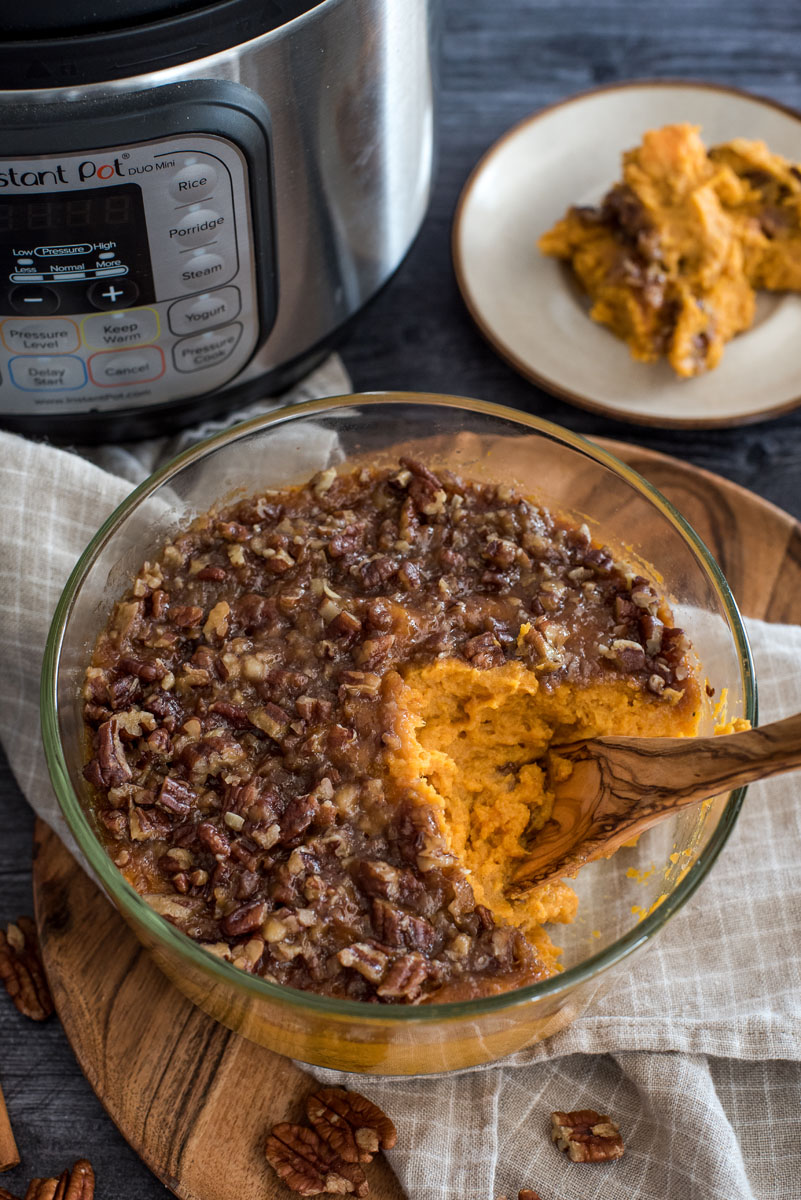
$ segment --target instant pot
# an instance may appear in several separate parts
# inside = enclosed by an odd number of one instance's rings
[[[183,0],[20,0],[18,6],[4,5],[0,74],[0,425],[60,440],[113,440],[150,436],[286,387],[321,359],[340,329],[388,279],[407,251],[424,217],[431,184],[438,0]]]

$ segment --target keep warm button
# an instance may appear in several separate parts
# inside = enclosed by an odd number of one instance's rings
[[[118,387],[152,381],[162,376],[165,370],[164,355],[158,346],[148,346],[140,349],[127,351],[108,351],[94,354],[88,359],[89,375],[94,384],[104,387]]]
[[[150,308],[139,308],[131,310],[90,315],[82,320],[82,329],[84,340],[87,345],[97,349],[132,346],[155,341],[160,333],[158,312]]]
[[[237,321],[219,330],[206,332],[180,340],[173,346],[173,355],[176,369],[183,372],[191,372],[213,367],[229,358],[239,343],[243,330],[242,325]]]

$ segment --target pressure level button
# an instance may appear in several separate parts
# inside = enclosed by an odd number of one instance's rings
[[[217,172],[213,166],[203,163],[198,163],[185,166],[174,175],[169,186],[171,196],[179,203],[189,203],[202,200],[209,197],[213,194],[217,181]]]

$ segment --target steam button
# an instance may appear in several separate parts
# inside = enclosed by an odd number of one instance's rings
[[[209,253],[205,253],[186,258],[181,267],[180,278],[182,286],[189,291],[199,291],[216,286],[224,282],[234,274],[234,267],[227,265],[224,259],[217,254]]]
[[[213,194],[217,181],[217,173],[214,167],[209,164],[199,163],[186,166],[174,175],[169,186],[172,197],[179,203],[189,203],[206,199]]]

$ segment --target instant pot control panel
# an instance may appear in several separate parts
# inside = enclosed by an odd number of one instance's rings
[[[222,138],[203,134],[183,134],[96,151],[0,162],[0,412],[74,413],[123,409],[194,396],[220,388],[241,370],[257,346],[260,329],[246,159],[236,145]]]

